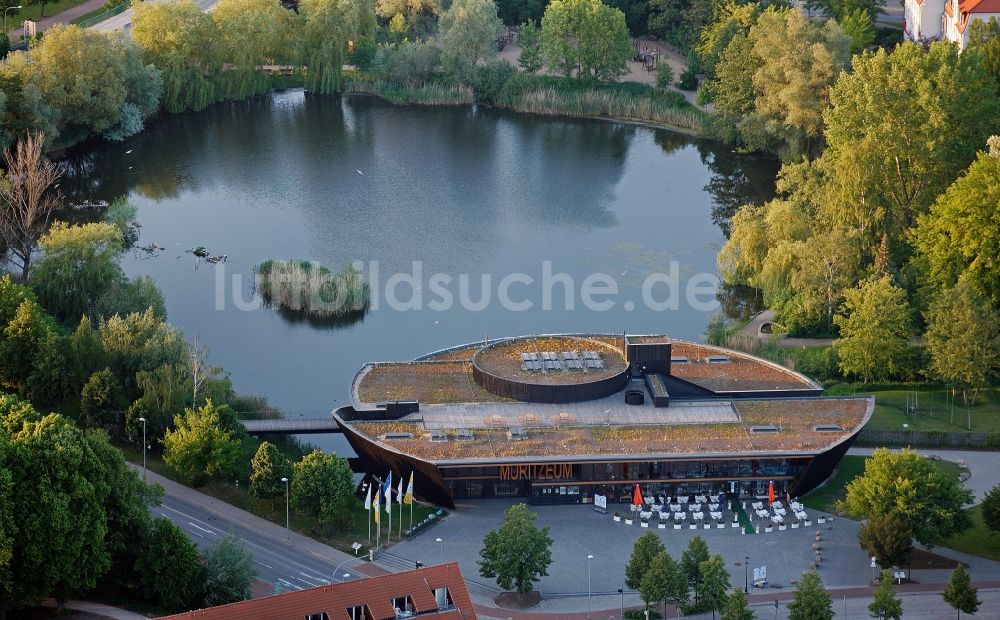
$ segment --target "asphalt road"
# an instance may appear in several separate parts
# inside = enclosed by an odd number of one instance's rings
[[[265,535],[234,520],[228,520],[196,504],[175,496],[165,495],[161,505],[151,510],[152,515],[165,517],[181,528],[203,550],[211,549],[229,533],[236,535],[252,554],[259,579],[270,584],[280,584],[283,591],[301,589],[360,578],[366,576],[354,570],[353,565],[357,561],[352,558],[338,565],[289,545],[285,540]]]
[[[119,31],[130,32],[132,19],[134,14],[134,9],[130,8],[118,15],[91,26],[91,29],[100,32],[112,32]],[[194,0],[204,11],[208,11],[216,4],[218,0]]]

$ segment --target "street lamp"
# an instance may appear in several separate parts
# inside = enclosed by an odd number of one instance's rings
[[[748,567],[750,559],[748,555],[745,558],[745,565],[744,563],[745,571],[745,593],[749,594],[748,593]]]
[[[443,565],[443,539],[439,537],[435,538],[435,542],[439,543],[440,553],[440,558],[439,563]]]
[[[8,11],[13,10],[18,10],[24,7],[22,5],[7,7],[4,10],[4,33],[7,34],[7,19]]]
[[[289,526],[289,479],[286,477],[282,477],[281,480],[285,485],[286,495],[286,537],[288,537],[288,533],[290,529]]]
[[[143,481],[147,480],[146,479],[146,444],[147,446],[146,437],[146,420],[143,416],[138,419],[142,422],[143,428]],[[5,15],[6,18],[6,12]],[[5,30],[6,33],[6,27]]]
[[[591,616],[591,597],[592,593],[591,588],[591,560],[595,557],[591,554],[588,554],[587,558],[588,560],[588,614],[587,618],[590,620]]]
[[[624,589],[619,587],[618,592],[620,595],[621,600],[620,603],[620,618],[623,619],[624,617],[624,602],[623,604],[624,596]]]

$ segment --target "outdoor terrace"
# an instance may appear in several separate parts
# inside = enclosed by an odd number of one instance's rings
[[[681,341],[673,341],[671,354],[673,358],[686,357],[688,362],[671,364],[671,375],[717,393],[748,391],[816,390],[820,387],[802,375],[765,360],[727,349]],[[728,358],[728,361],[706,361],[710,358],[718,360],[722,357]]]
[[[572,418],[564,421],[542,414],[525,425],[515,416],[516,426],[527,427],[527,439],[509,439],[507,419],[480,417],[477,425],[466,409],[427,409],[395,422],[347,422],[358,431],[386,446],[421,459],[442,463],[478,461],[494,462],[498,459],[542,460],[552,458],[607,456],[744,454],[781,452],[814,454],[826,450],[858,430],[871,415],[873,400],[869,398],[799,399],[746,400],[729,403],[729,421],[690,421],[651,418],[635,420],[588,418],[578,414],[575,405],[537,405],[533,407],[562,407]],[[412,432],[412,438],[378,440],[382,434]],[[770,433],[751,433],[751,426],[774,425],[778,431]],[[430,442],[431,430],[447,435],[448,441]],[[816,431],[819,424],[840,426],[841,432]],[[471,432],[472,439],[455,440],[458,429]],[[719,403],[714,404],[719,408],[713,415],[727,415]],[[690,403],[678,403],[682,412]]]

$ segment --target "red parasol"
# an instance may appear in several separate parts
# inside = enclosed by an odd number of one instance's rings
[[[773,481],[770,481],[768,489],[768,502],[769,506],[774,503],[776,497],[775,494]]]
[[[642,497],[638,483],[635,487],[632,504],[638,508],[642,506]]]

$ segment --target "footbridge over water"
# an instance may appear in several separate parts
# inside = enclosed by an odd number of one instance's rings
[[[297,420],[279,419],[257,420],[240,420],[248,434],[256,436],[264,435],[299,434],[314,434],[341,433],[342,431],[334,419],[307,419]]]

